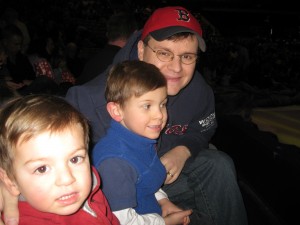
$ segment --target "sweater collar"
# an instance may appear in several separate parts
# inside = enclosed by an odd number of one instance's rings
[[[150,139],[139,135],[129,130],[119,123],[112,119],[111,124],[111,129],[112,129],[118,133],[119,133],[120,137],[123,137],[126,141],[127,142],[131,142],[137,144],[146,144],[146,145],[150,144],[154,144],[158,141],[155,139]]]

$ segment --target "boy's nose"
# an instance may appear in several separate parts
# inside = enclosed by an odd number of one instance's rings
[[[65,167],[61,169],[57,172],[56,185],[61,186],[66,186],[72,184],[75,180],[75,178],[73,174],[71,169],[69,167]]]

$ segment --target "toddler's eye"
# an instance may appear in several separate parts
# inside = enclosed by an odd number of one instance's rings
[[[46,166],[42,166],[38,168],[35,170],[35,173],[43,174],[43,173],[47,172],[47,167]]]
[[[83,157],[77,156],[75,157],[73,157],[70,161],[72,162],[70,163],[77,164],[83,161]]]

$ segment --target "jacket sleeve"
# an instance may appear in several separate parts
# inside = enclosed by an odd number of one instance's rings
[[[215,133],[217,126],[217,122],[215,112],[214,95],[212,89],[208,88],[205,93],[201,94],[206,98],[205,102],[207,103],[204,107],[200,107],[199,110],[189,124],[186,133],[178,139],[177,145],[182,145],[187,147],[190,151],[193,158],[197,156],[199,152],[203,149],[207,149],[209,147],[209,143],[212,137]]]
[[[106,109],[106,102],[104,94],[105,85],[106,81],[106,72],[104,72],[96,77],[96,78],[83,85],[74,86],[69,89],[65,97],[67,101],[71,104],[85,116],[88,120],[91,127],[91,134],[93,145],[103,136],[104,136],[109,125],[111,119]]]
[[[201,150],[208,149],[209,143],[217,128],[217,123],[215,113],[215,103],[213,90],[205,81],[203,77],[197,72],[191,83],[176,96],[170,96],[168,104],[168,113],[169,117],[168,121],[168,125],[163,133],[162,140],[160,140],[162,152],[158,154],[162,155],[171,149],[177,146],[185,146],[190,150],[192,157],[196,157]]]

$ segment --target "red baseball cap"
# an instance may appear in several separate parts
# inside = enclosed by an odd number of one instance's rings
[[[206,45],[204,40],[202,37],[202,29],[200,24],[196,18],[186,9],[180,6],[168,7],[160,8],[156,9],[146,22],[143,29],[141,40],[143,40],[150,34],[154,39],[158,41],[162,41],[166,39],[175,34],[183,32],[190,32],[196,35],[199,44],[199,48],[204,52],[206,49]]]

